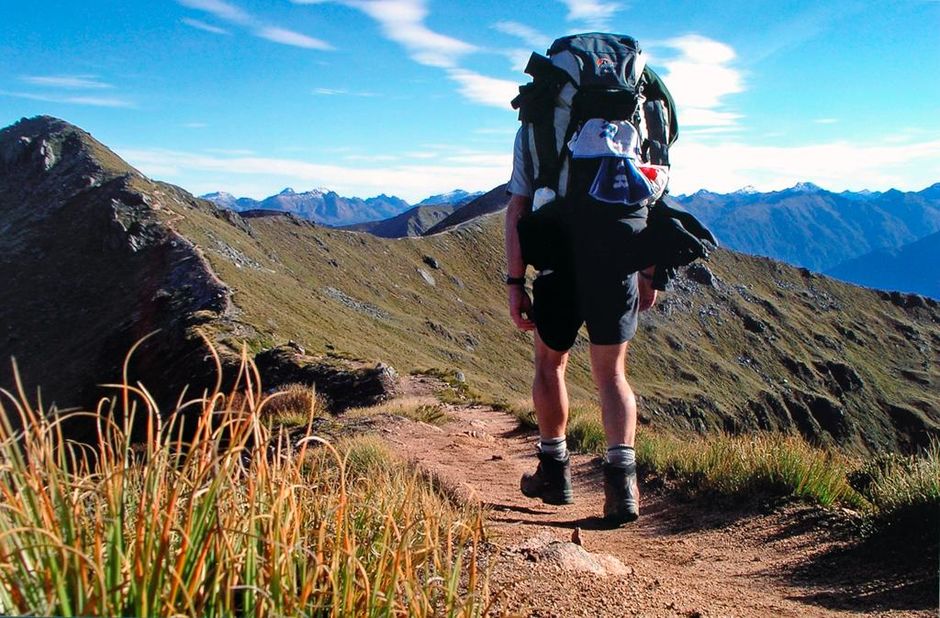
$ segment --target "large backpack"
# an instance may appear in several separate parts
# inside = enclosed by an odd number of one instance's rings
[[[585,122],[594,119],[630,121],[639,136],[639,161],[669,169],[669,147],[679,135],[673,99],[658,75],[647,66],[638,42],[630,36],[599,33],[586,33],[556,39],[548,50],[548,57],[533,53],[524,72],[533,77],[533,82],[520,87],[520,94],[511,102],[525,128],[535,179],[535,189],[549,188],[562,197],[567,195],[571,171],[568,141]]]
[[[554,41],[545,56],[533,53],[525,70],[534,80],[520,88],[520,94],[511,102],[519,114],[532,163],[535,190],[533,209],[537,210],[548,200],[548,206],[521,219],[518,228],[524,261],[542,271],[562,268],[570,259],[570,222],[590,208],[574,213],[576,204],[594,201],[587,193],[599,174],[604,157],[589,159],[573,157],[568,143],[576,136],[575,144],[598,127],[614,131],[630,129],[630,168],[635,179],[640,171],[636,164],[644,166],[642,173],[656,178],[655,186],[642,178],[637,181],[652,186],[631,205],[643,218],[634,231],[624,230],[624,234],[632,234],[645,224],[646,207],[657,202],[668,185],[669,148],[679,134],[673,99],[660,78],[648,67],[638,43],[632,37],[613,34],[590,33],[564,37]],[[623,260],[627,273],[637,270],[637,258]]]

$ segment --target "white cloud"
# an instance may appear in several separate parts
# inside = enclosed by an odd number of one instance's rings
[[[517,37],[522,40],[525,44],[535,49],[547,49],[553,40],[548,36],[527,25],[512,21],[501,21],[493,24],[492,28],[500,32]]]
[[[494,78],[460,67],[457,62],[462,56],[479,50],[476,46],[429,29],[425,23],[428,13],[427,0],[335,0],[340,3],[358,9],[376,21],[387,38],[400,44],[406,49],[413,60],[421,64],[445,69],[448,77],[458,85],[458,92],[469,101],[510,110],[509,102],[517,93],[517,84],[512,81]],[[320,4],[324,0],[291,0],[296,4]]]
[[[386,37],[404,46],[415,61],[425,65],[445,68],[456,67],[458,57],[477,50],[475,46],[455,38],[432,31],[425,25],[424,21],[428,14],[425,0],[343,0],[344,4],[357,8],[378,22]]]
[[[77,90],[86,89],[92,90],[97,89],[113,89],[113,85],[100,81],[96,76],[88,75],[59,75],[57,76],[22,76],[21,80],[32,85],[66,89],[73,89]]]
[[[346,95],[360,97],[370,97],[379,96],[375,93],[366,91],[358,92],[352,92],[345,89],[339,89],[319,87],[313,89],[312,93],[316,95],[327,96],[335,96]]]
[[[306,49],[325,50],[334,49],[330,44],[322,40],[288,29],[267,24],[241,8],[222,0],[177,0],[178,3],[186,7],[210,13],[217,18],[249,29],[255,36],[277,43]],[[219,34],[229,34],[224,30],[196,20],[186,18],[182,21],[193,27]]]
[[[230,35],[231,33],[223,28],[209,24],[200,20],[189,18],[182,18],[181,22],[191,27],[207,32],[220,35]]]
[[[430,194],[447,192],[457,185],[470,190],[487,190],[507,179],[511,168],[511,152],[454,155],[448,164],[394,164],[379,168],[372,162],[363,162],[360,166],[311,163],[299,160],[244,156],[216,156],[208,154],[154,149],[140,149],[117,147],[116,152],[146,174],[179,184],[197,195],[221,189],[260,199],[276,192],[284,186],[325,186],[344,195],[395,194],[407,200],[417,201]]]
[[[251,24],[255,21],[252,16],[238,7],[221,0],[176,0],[182,5],[194,9],[207,12],[222,20],[238,24],[247,25]]]
[[[935,161],[940,160],[940,139],[900,145],[877,143],[832,142],[789,147],[785,146],[756,146],[733,141],[718,143],[706,143],[680,139],[669,153],[672,161],[671,188],[676,193],[687,193],[702,188],[720,192],[734,191],[748,184],[765,191],[782,189],[803,181],[809,181],[831,190],[889,189],[918,190],[937,181]]]
[[[742,74],[732,64],[736,58],[735,50],[724,43],[699,35],[693,34],[669,40],[662,44],[678,52],[677,56],[663,62],[666,70],[662,77],[676,101],[680,126],[726,126],[736,124],[741,115],[723,109],[724,97],[744,91]]]
[[[567,20],[581,23],[593,29],[606,30],[610,20],[613,16],[620,8],[619,4],[612,2],[605,2],[598,0],[561,0],[568,8]]]
[[[677,114],[680,127],[727,127],[734,126],[741,117],[741,115],[733,112],[722,112],[710,109],[691,107],[684,107],[677,101],[678,110]]]
[[[308,49],[329,50],[334,48],[324,41],[296,32],[283,28],[271,26],[263,26],[257,30],[256,34],[260,37],[270,41],[286,45]]]
[[[136,105],[132,102],[124,99],[104,97],[82,96],[70,96],[44,95],[29,93],[18,92],[0,91],[0,96],[6,96],[38,101],[54,103],[113,108],[131,108]]]
[[[466,69],[452,68],[447,71],[449,77],[459,84],[459,92],[469,100],[486,105],[506,109],[511,109],[510,102],[518,93],[518,84],[513,81],[492,78]]]

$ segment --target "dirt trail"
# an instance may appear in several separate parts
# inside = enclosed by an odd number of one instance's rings
[[[494,568],[491,580],[494,589],[504,591],[499,608],[523,616],[830,616],[839,615],[936,616],[936,575],[909,575],[909,568],[873,556],[852,544],[835,516],[812,507],[792,504],[764,505],[746,511],[681,500],[669,492],[642,487],[641,519],[621,529],[607,530],[598,516],[604,499],[598,459],[587,455],[573,455],[575,504],[557,508],[523,496],[517,488],[521,474],[534,468],[534,433],[521,430],[513,417],[486,407],[450,407],[452,420],[441,428],[396,418],[381,424],[381,433],[401,452],[466,499],[478,501],[488,507]],[[570,543],[576,527],[583,547]],[[412,394],[423,386],[412,385]]]

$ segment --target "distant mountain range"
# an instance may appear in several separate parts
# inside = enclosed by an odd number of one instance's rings
[[[747,189],[728,194],[719,194],[702,190],[691,195],[675,197],[681,206],[694,214],[713,231],[723,245],[738,251],[771,257],[817,271],[826,272],[850,260],[877,250],[894,250],[940,230],[940,182],[919,192],[902,192],[894,189],[884,192],[849,192],[833,193],[810,183],[800,183],[791,188],[776,192],[760,193]]]
[[[770,257],[864,285],[886,289],[913,292],[939,297],[940,278],[934,271],[928,250],[939,242],[916,244],[922,239],[940,231],[940,182],[919,192],[884,191],[832,192],[805,181],[785,190],[763,193],[749,187],[725,195],[704,190],[674,197],[680,206],[693,213],[714,232],[723,246],[737,251]],[[290,189],[260,201],[219,193],[202,196],[220,206],[236,211],[261,210],[288,212],[319,223],[390,238],[436,234],[480,216],[501,210],[509,203],[504,184],[484,194],[459,190],[429,197],[410,207],[403,199],[382,195],[367,199],[342,197],[323,188],[298,194]]]
[[[356,197],[344,197],[328,189],[320,188],[298,193],[293,188],[286,188],[279,193],[260,200],[243,197],[238,198],[227,192],[215,192],[200,196],[221,207],[240,212],[255,210],[267,210],[290,213],[323,225],[342,227],[371,222],[375,222],[397,217],[411,208],[410,204],[401,198],[384,195],[363,199]],[[415,206],[450,205],[457,207],[481,194],[458,190],[447,193],[431,196],[420,202]]]

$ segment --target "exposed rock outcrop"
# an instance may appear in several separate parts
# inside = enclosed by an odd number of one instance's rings
[[[296,383],[313,385],[319,394],[325,396],[329,409],[334,412],[340,412],[349,408],[373,405],[389,399],[397,391],[398,377],[393,368],[382,363],[357,362],[330,356],[313,356],[305,354],[303,350],[288,344],[267,350],[258,354],[255,359],[258,368],[265,380],[264,387],[269,388]]]
[[[174,399],[181,384],[208,385],[215,368],[205,358],[205,347],[197,331],[225,318],[232,308],[230,290],[214,273],[199,248],[172,228],[168,206],[160,200],[158,188],[85,132],[54,118],[42,117],[22,121],[0,132],[0,285],[7,299],[0,306],[0,322],[10,330],[0,335],[0,385],[11,385],[10,356],[16,357],[22,378],[31,394],[40,386],[44,405],[92,405],[105,392],[94,385],[120,381],[122,359],[137,341],[156,332],[135,352],[129,373],[132,383],[142,379],[163,404]]]

